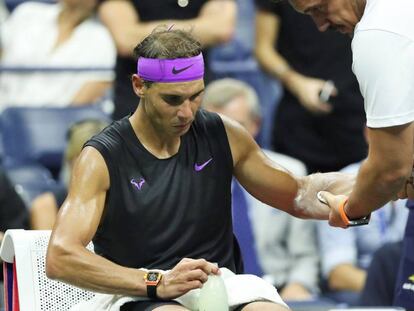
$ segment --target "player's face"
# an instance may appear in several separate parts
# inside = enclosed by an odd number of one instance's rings
[[[147,115],[150,117],[155,128],[163,132],[169,136],[181,136],[187,132],[195,118],[195,115],[201,104],[202,97],[204,90],[204,81],[201,79],[196,81],[175,83],[154,83],[150,88],[146,89],[145,96],[145,107]]]
[[[334,29],[342,33],[352,34],[356,25],[359,21],[363,13],[363,9],[365,5],[365,0],[288,0],[298,12],[305,14],[310,15],[319,30],[323,32],[329,29]]]

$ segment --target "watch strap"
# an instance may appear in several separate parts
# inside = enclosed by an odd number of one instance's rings
[[[347,227],[348,227],[350,222],[348,217],[347,216],[344,210],[344,208],[347,202],[348,202],[348,198],[346,198],[340,203],[339,207],[339,211],[340,217],[344,226]]]
[[[347,201],[348,203],[348,198],[347,198],[340,203],[339,207],[339,211],[342,222],[343,223],[345,227],[350,227],[357,226],[366,225],[369,223],[371,214],[368,215],[357,219],[349,219],[345,212],[345,208]]]
[[[157,295],[157,285],[148,285],[147,283],[147,294],[148,298],[156,299],[158,298]]]
[[[144,280],[146,284],[147,290],[147,295],[148,297],[153,299],[157,299],[157,287],[160,282],[162,278],[162,273],[157,271],[147,271],[145,275],[144,276]],[[156,275],[156,279],[153,279],[154,275]]]

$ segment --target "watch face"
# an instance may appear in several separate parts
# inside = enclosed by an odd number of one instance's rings
[[[147,276],[147,280],[150,281],[157,281],[158,279],[159,273],[157,272],[149,272]]]

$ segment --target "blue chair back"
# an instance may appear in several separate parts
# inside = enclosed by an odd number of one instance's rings
[[[97,119],[109,121],[109,118],[100,108],[92,106],[84,107],[52,108],[39,108],[13,107],[5,109],[1,115],[0,124],[1,128],[4,152],[4,164],[6,167],[22,165],[37,164],[43,165],[54,173],[60,169],[65,148],[67,131],[72,124],[87,119]]]
[[[23,3],[28,1],[32,1],[48,3],[55,3],[58,1],[54,0],[6,0],[4,1],[6,8],[7,8],[9,12],[11,12],[19,5]]]
[[[249,216],[248,209],[249,209],[246,195],[242,187],[236,180],[233,181],[232,198],[233,230],[239,244],[243,260],[244,269],[244,273],[258,275],[260,278],[263,274],[258,258],[255,245],[255,240]]]
[[[36,197],[42,193],[49,191],[53,191],[59,189],[64,186],[55,181],[52,176],[50,171],[44,167],[40,165],[22,165],[10,167],[6,167],[6,172],[17,192],[23,200],[27,207],[30,208],[32,200]]]

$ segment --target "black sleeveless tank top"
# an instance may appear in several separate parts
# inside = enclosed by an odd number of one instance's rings
[[[137,137],[127,117],[117,121],[85,144],[94,147],[101,153],[109,170],[110,188],[107,193],[103,217],[94,238],[95,252],[120,265],[138,268],[143,267],[147,268],[170,269],[183,258],[203,258],[238,273],[242,273],[242,264],[239,247],[233,233],[231,211],[231,185],[233,165],[231,153],[225,129],[220,116],[200,109],[189,131],[181,137],[181,142],[178,153],[168,159],[158,159],[146,150]]]

